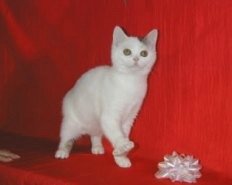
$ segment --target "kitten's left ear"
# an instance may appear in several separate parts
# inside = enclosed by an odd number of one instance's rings
[[[151,47],[154,48],[156,44],[158,36],[158,30],[156,29],[154,29],[148,33],[143,39],[143,41],[146,45]]]

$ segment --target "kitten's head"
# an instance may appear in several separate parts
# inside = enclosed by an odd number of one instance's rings
[[[156,53],[155,49],[158,33],[159,32],[155,29],[150,32],[142,39],[140,39],[136,37],[130,37],[126,35],[120,27],[116,26],[114,30],[113,35],[112,52],[111,54],[113,67],[118,70],[122,72],[129,73],[137,73],[148,74],[150,71],[155,62],[156,58]]]

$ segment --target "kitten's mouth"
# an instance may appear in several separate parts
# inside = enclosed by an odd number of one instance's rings
[[[134,59],[134,64],[135,66],[139,66],[138,60],[135,61]]]
[[[136,70],[140,70],[145,68],[145,65],[139,65],[139,62],[137,61],[132,64],[134,65],[127,66],[131,69]]]

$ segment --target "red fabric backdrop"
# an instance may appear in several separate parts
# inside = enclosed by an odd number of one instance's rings
[[[128,0],[106,0],[96,1],[88,0],[84,1],[78,0],[19,0],[0,0],[0,122],[1,130],[29,136],[53,139],[58,138],[61,115],[61,101],[65,93],[84,72],[97,65],[110,64],[110,51],[112,36],[112,31],[115,25],[119,25],[126,29],[129,34],[142,36],[153,28],[157,28],[159,32],[158,47],[158,59],[156,65],[149,78],[149,91],[132,133],[133,138],[138,146],[135,152],[149,159],[161,159],[163,155],[174,150],[189,154],[193,154],[199,158],[204,167],[232,177],[231,165],[232,161],[232,62],[232,22],[232,0],[141,0],[136,1]]]

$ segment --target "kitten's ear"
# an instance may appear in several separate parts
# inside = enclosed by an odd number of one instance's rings
[[[117,45],[123,41],[127,38],[127,36],[124,32],[119,26],[115,26],[113,33],[113,44],[116,45]]]
[[[154,48],[156,44],[158,36],[158,30],[156,29],[154,29],[148,33],[143,39],[143,41],[146,45],[151,47]]]

